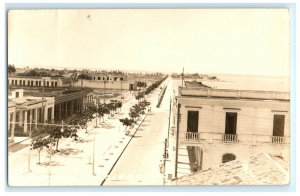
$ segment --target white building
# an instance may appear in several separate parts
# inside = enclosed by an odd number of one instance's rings
[[[11,141],[15,140],[14,139],[15,131],[16,128],[21,129],[24,134],[29,130],[29,125],[32,125],[32,127],[37,127],[39,123],[43,123],[47,121],[54,121],[54,97],[23,97],[23,89],[19,89],[17,90],[13,90],[8,97],[8,132],[10,133]]]
[[[178,145],[177,150],[181,146],[187,146],[194,156],[190,158],[192,166],[197,166],[197,170],[202,170],[213,167],[219,164],[236,159],[246,159],[252,154],[256,154],[260,152],[266,152],[272,155],[285,157],[289,161],[290,129],[290,100],[289,93],[283,92],[261,91],[237,90],[231,90],[203,88],[179,87],[179,95],[176,97],[177,101],[177,139]],[[177,175],[177,162],[176,164],[175,178]]]

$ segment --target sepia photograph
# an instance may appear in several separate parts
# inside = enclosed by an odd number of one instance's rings
[[[289,185],[291,177],[291,150],[290,82],[291,58],[290,44],[291,16],[288,8],[235,8],[133,9],[11,9],[7,11],[7,181],[9,187],[105,186],[109,187],[124,186],[155,186],[252,185]]]

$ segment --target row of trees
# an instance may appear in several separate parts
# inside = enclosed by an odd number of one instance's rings
[[[60,125],[50,125],[45,128],[45,132],[49,134],[47,137],[39,136],[32,140],[32,149],[37,149],[39,157],[39,165],[40,163],[40,152],[45,148],[49,149],[50,148],[55,147],[55,150],[51,150],[50,154],[51,153],[59,152],[58,148],[60,139],[63,138],[74,138],[75,142],[79,138],[77,134],[78,129],[86,129],[86,134],[87,132],[88,122],[91,122],[94,118],[102,117],[104,122],[104,115],[114,115],[117,111],[121,109],[122,105],[122,102],[115,100],[110,100],[110,103],[87,103],[84,111],[79,114],[74,114],[68,118],[67,118],[65,122]]]
[[[145,114],[146,107],[150,105],[150,102],[148,102],[144,100],[144,101],[139,102],[131,107],[129,111],[129,117],[124,118],[119,120],[125,128],[125,133],[128,134],[127,129],[127,128],[131,126],[135,123],[136,123],[138,118],[142,115]]]
[[[148,95],[150,93],[162,83],[168,76],[165,76],[165,77],[157,81],[152,84],[145,90],[145,94]]]

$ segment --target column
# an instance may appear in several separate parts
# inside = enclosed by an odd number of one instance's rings
[[[77,106],[77,112],[80,112],[80,104],[79,106],[80,101],[77,99],[77,104],[76,102]]]
[[[66,100],[65,105],[65,118],[67,118],[68,114],[68,102]]]
[[[62,109],[61,105],[63,104],[59,104],[59,115],[58,120],[61,120],[61,115]]]
[[[31,132],[32,122],[32,116],[33,110],[30,110],[29,123],[29,128]]]
[[[45,123],[47,121],[48,117],[48,109],[45,105],[43,111],[44,109],[44,119],[42,119],[42,122]]]
[[[19,112],[19,123],[18,121],[19,126],[22,126],[23,120],[23,112],[21,109]]]
[[[38,115],[38,111],[36,107],[34,110],[35,110],[34,123],[35,121],[35,127],[37,127],[37,121],[38,117],[37,119]]]
[[[10,120],[11,114],[12,113],[8,113],[8,133],[10,130],[10,124],[11,124],[10,122],[11,118]]]
[[[56,106],[52,105],[54,106],[51,108],[51,122],[55,121],[54,120],[54,111],[55,113],[54,108]]]
[[[15,126],[16,116],[16,112],[13,112],[13,117],[11,131],[11,141],[14,142],[14,134]]]
[[[27,109],[24,113],[24,132],[25,134],[28,130],[27,129]]]
[[[69,103],[71,104],[70,108],[71,106],[71,114],[69,115],[73,115],[74,110],[73,112],[74,108],[74,100],[73,100]]]

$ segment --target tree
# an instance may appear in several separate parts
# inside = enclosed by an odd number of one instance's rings
[[[120,119],[120,123],[121,122],[124,127],[125,125],[125,133],[128,133],[126,132],[129,125],[130,127],[134,122],[134,120],[133,119],[125,118],[124,119]]]
[[[38,137],[33,139],[32,142],[31,147],[32,145],[32,149],[37,149],[38,153],[38,163],[36,164],[41,164],[40,159],[40,152],[45,148],[49,148],[49,146],[53,144],[53,139],[51,138],[45,138],[41,136]]]
[[[9,64],[8,67],[8,73],[11,74],[12,74],[16,72],[16,68],[15,68],[14,64]]]

